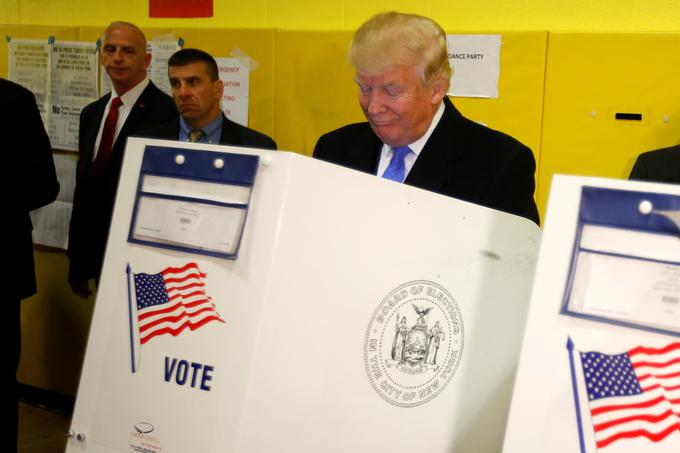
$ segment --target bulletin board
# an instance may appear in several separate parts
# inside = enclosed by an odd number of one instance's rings
[[[637,156],[644,151],[680,144],[680,91],[676,88],[680,75],[680,54],[676,51],[680,45],[680,34],[591,34],[551,33],[546,69],[545,101],[538,181],[539,189],[538,196],[539,210],[544,213],[551,177],[556,173],[622,178],[627,178]]]
[[[3,38],[0,44],[0,76],[7,77],[8,73],[8,38],[13,39],[35,39],[47,41],[51,35],[57,40],[78,40],[78,32],[76,28],[72,27],[31,26],[6,26],[0,26],[0,33]]]

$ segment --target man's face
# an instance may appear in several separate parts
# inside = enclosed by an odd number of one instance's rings
[[[112,81],[114,88],[120,96],[142,81],[146,76],[146,70],[150,62],[150,56],[146,51],[144,37],[140,35],[139,31],[125,25],[113,25],[108,28],[104,35],[104,42],[100,52],[100,61]]]
[[[445,93],[444,84],[431,82],[424,85],[416,71],[412,66],[396,65],[376,75],[370,75],[357,71],[356,80],[360,90],[359,95],[359,103],[372,129],[383,142],[391,146],[404,146],[414,142],[425,134],[438,107]]]
[[[221,80],[212,81],[209,77],[206,64],[200,61],[181,66],[169,66],[169,77],[173,98],[181,115],[192,128],[199,129],[214,120],[221,112],[220,105],[223,89],[223,84]]]

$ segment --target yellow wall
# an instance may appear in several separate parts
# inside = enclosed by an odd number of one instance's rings
[[[217,27],[273,28],[303,30],[353,30],[372,13],[392,9],[418,13],[434,17],[444,28],[460,30],[491,29],[516,30],[584,31],[677,31],[680,27],[680,2],[669,0],[484,0],[353,0],[336,1],[282,0],[214,0],[214,17],[203,19],[148,19],[148,0],[120,0],[109,2],[103,8],[101,2],[90,0],[0,0],[0,24],[80,26],[85,25],[105,25],[113,19],[125,19],[141,26],[164,27]]]
[[[638,155],[643,151],[680,144],[680,91],[677,86],[680,75],[680,34],[611,34],[551,33],[547,59],[541,145],[537,179],[539,189],[537,197],[540,212],[545,212],[551,178],[556,173],[618,178],[627,178]],[[616,120],[615,113],[634,113],[643,115],[640,121]]]

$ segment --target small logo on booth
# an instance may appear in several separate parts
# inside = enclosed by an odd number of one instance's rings
[[[392,291],[381,301],[368,326],[364,348],[365,365],[369,380],[377,393],[384,399],[394,405],[405,407],[417,406],[431,400],[440,394],[455,373],[462,357],[464,336],[462,315],[456,302],[448,291],[440,285],[430,281],[419,280],[403,284]]]
[[[135,431],[141,434],[148,434],[154,431],[154,426],[151,424],[147,422],[139,422],[134,425],[134,427]]]
[[[157,453],[163,451],[160,438],[150,435],[156,429],[151,423],[145,422],[139,422],[134,424],[134,430],[130,432],[130,438],[131,442],[129,451],[144,453]]]

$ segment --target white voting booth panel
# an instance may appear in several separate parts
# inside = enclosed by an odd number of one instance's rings
[[[497,451],[501,448],[541,231],[531,221],[290,153],[140,139],[129,139],[100,286],[67,451],[108,452],[316,452],[379,451],[406,452]],[[238,255],[236,260],[128,241],[134,209],[136,218],[151,217],[135,209],[144,149],[167,147],[186,166],[200,150],[229,155],[260,156]],[[213,305],[209,322],[177,332],[177,322],[139,346],[147,322],[128,294],[141,298],[148,289],[136,280],[145,273],[159,279],[183,273],[188,262],[200,270],[200,286]],[[159,229],[178,224],[171,208]]]
[[[680,211],[680,186],[674,185],[568,176],[554,176],[523,343],[503,449],[504,453],[583,452],[680,452],[680,243],[672,212]]]

